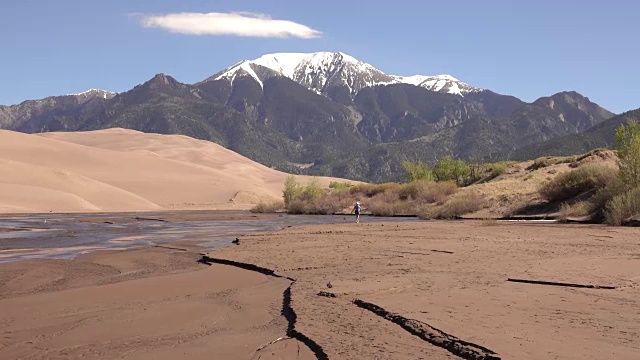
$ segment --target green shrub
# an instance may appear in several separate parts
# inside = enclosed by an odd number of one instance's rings
[[[618,163],[620,170],[619,172],[621,180],[630,188],[635,188],[640,186],[640,125],[634,122],[630,122],[626,127],[623,123],[616,129],[616,147],[618,154]]]
[[[250,209],[250,212],[255,213],[274,213],[285,208],[284,203],[283,201],[279,201],[265,202],[261,201],[256,205]]]
[[[489,169],[489,175],[492,179],[493,178],[497,177],[505,173],[509,165],[505,162],[499,162],[501,163],[486,164]]]
[[[640,187],[635,188],[627,191],[615,197],[608,202],[605,209],[605,218],[607,224],[617,226],[622,225],[624,221],[633,216],[640,214]]]
[[[347,189],[352,187],[353,186],[351,183],[343,182],[331,181],[329,185],[329,188],[334,189]]]
[[[320,188],[319,184],[318,179],[314,177],[308,185],[302,187],[297,197],[298,200],[308,201],[316,199],[321,197],[326,193]]]
[[[431,181],[433,180],[433,174],[426,164],[425,164],[420,160],[415,164],[405,160],[403,160],[401,164],[407,173],[409,182],[422,180]]]
[[[434,208],[419,215],[423,218],[451,219],[473,212],[477,211],[485,207],[486,201],[483,196],[475,192],[467,192],[467,193],[459,195],[451,199],[441,206]]]
[[[587,164],[576,169],[558,175],[550,181],[543,184],[539,191],[540,195],[545,199],[551,201],[561,201],[572,198],[587,191],[596,190],[604,187],[615,177],[615,173],[611,168],[600,165]]]
[[[283,194],[284,206],[288,208],[290,203],[295,199],[296,199],[301,192],[302,188],[296,181],[295,176],[289,174],[285,180]]]
[[[446,157],[437,163],[433,170],[433,175],[437,181],[454,181],[460,185],[465,183],[469,176],[471,172],[470,168],[463,160]]]

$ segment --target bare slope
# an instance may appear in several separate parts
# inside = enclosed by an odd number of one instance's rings
[[[122,129],[109,129],[99,131],[68,133],[48,133],[32,135],[0,130],[0,212],[95,211],[122,211],[176,209],[245,209],[262,200],[279,199],[286,174],[264,166],[213,143],[183,136],[148,134]],[[327,185],[331,178],[320,178],[321,184]],[[304,182],[310,179],[301,177],[299,181]]]

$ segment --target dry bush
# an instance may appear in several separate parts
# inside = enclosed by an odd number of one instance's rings
[[[440,182],[420,181],[415,181],[410,183],[402,185],[398,190],[399,198],[403,200],[407,199],[427,203],[440,203],[446,201],[449,196],[457,191],[457,184],[453,181]]]
[[[608,202],[615,197],[624,193],[628,189],[618,177],[614,177],[607,185],[597,191],[589,200],[590,205],[593,210],[603,211],[607,203]]]
[[[587,164],[574,170],[560,174],[550,181],[543,184],[539,191],[540,195],[545,199],[551,201],[561,201],[566,200],[588,191],[595,190],[605,187],[611,180],[615,178],[615,173],[611,168],[600,165]]]
[[[564,203],[560,206],[558,219],[561,221],[566,221],[569,217],[584,216],[590,215],[592,211],[592,207],[590,203],[586,201],[580,201],[575,203],[570,205],[571,204]]]
[[[504,217],[511,217],[518,214],[522,212],[530,206],[532,200],[530,196],[521,194],[519,195],[515,195],[512,197],[503,194],[496,199],[499,201],[506,207],[501,214],[503,218]]]
[[[392,190],[377,194],[367,201],[364,205],[371,214],[377,216],[391,216],[411,213],[411,204],[407,201],[403,201],[399,199],[398,191]]]
[[[334,200],[339,202],[341,203],[348,202],[348,203],[357,201],[355,199],[350,193],[349,189],[345,188],[339,188],[331,191],[329,194]]]
[[[265,202],[261,201],[256,205],[252,208],[251,207],[250,212],[255,213],[274,213],[285,208],[284,201],[280,200],[275,200],[277,201]]]
[[[351,204],[351,199],[347,197],[340,197],[343,195],[339,194],[331,194],[310,199],[299,198],[291,201],[286,211],[290,214],[308,214],[323,215],[332,214],[343,210],[343,209]]]
[[[300,199],[295,199],[288,202],[287,211],[290,214],[306,214],[307,204],[307,202],[299,200]]]
[[[392,190],[398,189],[401,185],[397,183],[384,183],[382,184],[359,184],[354,186],[349,189],[351,195],[358,196],[358,195],[370,198],[377,194]]]
[[[466,192],[468,193],[461,194],[451,199],[441,206],[434,208],[426,213],[419,214],[420,217],[424,218],[451,219],[456,218],[463,215],[480,210],[486,206],[486,199],[480,194],[476,192]]]
[[[380,200],[370,199],[374,201],[369,204],[367,208],[373,216],[385,216],[408,215],[415,215],[415,210],[412,203],[405,201],[397,200],[392,202],[388,202]]]
[[[630,217],[640,214],[640,186],[616,196],[607,203],[605,210],[605,218],[607,224],[617,226],[621,225]]]

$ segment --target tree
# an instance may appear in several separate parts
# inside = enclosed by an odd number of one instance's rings
[[[630,122],[627,127],[622,123],[616,130],[616,148],[618,152],[618,164],[620,169],[619,173],[620,177],[624,184],[631,188],[635,188],[640,186],[640,125],[636,122]]]
[[[291,201],[296,199],[302,190],[301,186],[297,183],[294,175],[288,175],[285,180],[283,194],[284,202],[286,207],[288,207]]]
[[[420,160],[415,164],[406,160],[402,160],[402,165],[407,173],[409,178],[409,182],[416,181],[420,180],[433,181],[433,174],[426,164],[425,164]]]
[[[447,181],[451,180],[455,181],[459,185],[463,185],[468,178],[471,172],[470,168],[463,160],[447,157],[440,160],[436,165],[433,170],[433,175],[437,181]]]

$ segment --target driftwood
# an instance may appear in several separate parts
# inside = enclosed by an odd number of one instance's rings
[[[133,219],[137,220],[146,221],[155,221],[164,222],[168,222],[167,220],[155,218],[149,218],[137,217],[137,216]]]
[[[326,297],[334,298],[338,297],[334,294],[329,292],[321,291],[316,295]]]
[[[605,289],[616,289],[616,286],[610,286],[590,285],[570,283],[554,282],[546,281],[530,280],[520,279],[508,278],[507,281],[514,282],[533,284],[546,285],[554,286],[569,287],[582,288]]]
[[[451,251],[441,250],[431,250],[429,251],[436,252],[451,254],[453,254],[455,253]]]

